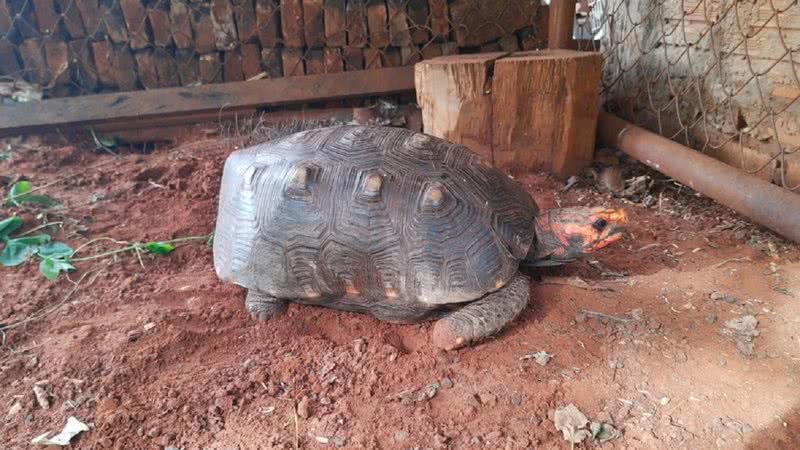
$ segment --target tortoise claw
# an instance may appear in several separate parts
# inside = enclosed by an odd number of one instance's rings
[[[258,321],[264,321],[274,317],[283,313],[288,309],[288,302],[256,291],[250,290],[247,295],[245,305],[249,312],[252,319]]]

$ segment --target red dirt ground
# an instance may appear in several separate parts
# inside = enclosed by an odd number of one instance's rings
[[[69,280],[45,281],[34,264],[0,269],[0,321],[6,326],[33,317],[26,325],[6,330],[0,356],[1,448],[32,448],[31,439],[47,431],[60,431],[70,415],[92,426],[73,441],[73,448],[155,449],[169,447],[192,449],[320,448],[494,448],[571,448],[552,424],[553,410],[573,403],[591,419],[611,422],[624,436],[601,446],[614,449],[709,448],[744,449],[800,448],[800,262],[798,250],[717,205],[665,181],[657,184],[661,205],[648,208],[580,185],[561,193],[562,183],[542,175],[522,179],[541,206],[602,204],[627,207],[633,220],[628,239],[596,255],[597,264],[582,260],[567,267],[537,272],[544,277],[532,289],[532,305],[507,331],[480,346],[444,353],[430,346],[431,323],[393,326],[368,316],[306,306],[291,306],[288,314],[263,324],[250,320],[243,307],[245,290],[216,280],[210,250],[203,242],[182,246],[166,257],[143,257],[143,268],[134,255],[80,264]],[[211,233],[215,220],[218,183],[224,159],[234,144],[220,140],[142,154],[123,148],[119,158],[95,150],[92,141],[61,138],[10,140],[11,161],[0,162],[0,176],[28,178],[67,206],[46,219],[65,222],[56,237],[77,246],[99,236],[128,241],[160,240]],[[760,322],[752,356],[740,354],[735,343],[721,333],[726,321],[752,313]],[[391,401],[393,395],[434,383],[440,386],[433,399]],[[50,409],[40,408],[32,392],[37,382],[49,393]],[[545,367],[521,357],[542,350],[555,355]],[[583,310],[639,319],[625,322],[581,314]],[[595,290],[562,284],[577,275]],[[29,226],[36,224],[35,211],[22,211]],[[717,290],[735,296],[717,301],[709,297]],[[116,248],[105,243],[92,251]],[[577,447],[601,447],[588,441]]]

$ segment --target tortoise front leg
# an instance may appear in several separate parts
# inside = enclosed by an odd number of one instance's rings
[[[518,273],[512,279],[510,283],[499,290],[491,293],[446,315],[435,323],[433,330],[433,342],[437,347],[447,350],[453,350],[477,342],[498,332],[519,315],[528,303],[529,299],[529,283],[526,277]]]
[[[245,305],[250,313],[252,318],[258,320],[266,320],[281,314],[287,310],[288,302],[251,289],[247,294]]]

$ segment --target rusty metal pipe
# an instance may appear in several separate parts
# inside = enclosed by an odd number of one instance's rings
[[[784,189],[682,145],[627,122],[612,114],[601,111],[598,124],[598,140],[603,146],[619,149],[648,166],[665,174],[783,236],[800,244],[800,195]]]

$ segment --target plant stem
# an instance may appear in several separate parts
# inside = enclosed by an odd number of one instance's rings
[[[135,243],[122,248],[84,257],[70,259],[71,262],[78,262],[99,259],[121,253],[132,251],[138,252],[145,243]],[[203,236],[195,236],[185,237],[164,241],[158,241],[167,244],[174,244],[183,242],[203,240],[207,240],[209,236],[208,234]],[[81,246],[73,252],[73,255],[79,251],[79,250],[96,241],[109,239],[113,241],[113,239],[107,238],[97,238]],[[114,241],[117,243],[124,243],[120,241]]]
[[[22,237],[45,228],[49,226],[59,225],[63,225],[64,221],[59,221],[55,222],[50,222],[43,224],[25,232],[18,235],[15,237]]]

